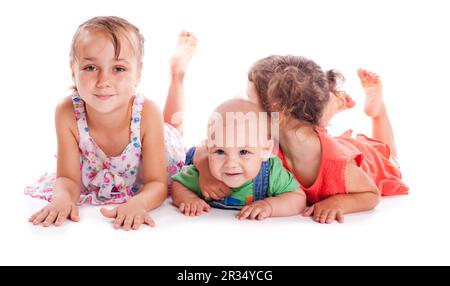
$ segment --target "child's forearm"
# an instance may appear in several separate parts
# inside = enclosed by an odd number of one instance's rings
[[[190,199],[194,198],[198,198],[198,196],[193,192],[188,189],[181,184],[175,181],[173,182],[172,183],[172,200],[174,205],[178,207],[182,203]]]
[[[81,192],[81,186],[73,180],[67,177],[58,177],[55,182],[54,193],[54,198],[63,197],[64,197],[68,194],[69,194],[70,198],[73,203],[77,202],[80,196]]]
[[[344,194],[335,195],[328,198],[324,200],[335,203],[342,209],[343,213],[351,213],[370,210],[374,208],[379,203],[380,199],[380,195],[376,192],[372,192],[368,191],[369,192],[364,192]]]
[[[138,199],[142,201],[146,210],[149,211],[161,205],[167,197],[168,193],[167,186],[164,182],[154,181],[148,183],[144,185],[141,191],[132,198],[134,199]]]
[[[279,196],[266,198],[265,201],[269,203],[272,209],[270,217],[290,216],[297,215],[303,212],[306,207],[306,196],[304,192],[300,190],[295,190],[297,191],[285,193]]]

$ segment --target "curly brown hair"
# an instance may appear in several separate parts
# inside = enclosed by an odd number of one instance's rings
[[[293,118],[305,123],[316,125],[320,123],[323,111],[329,100],[330,92],[335,93],[338,86],[344,79],[340,73],[334,70],[323,72],[319,65],[308,58],[290,55],[286,56],[272,55],[258,61],[253,65],[248,74],[248,80],[254,84],[260,102],[264,110],[268,112],[280,112],[280,122],[283,123],[286,119]]]

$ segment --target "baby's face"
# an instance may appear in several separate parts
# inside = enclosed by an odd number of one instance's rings
[[[131,98],[136,93],[135,89],[140,79],[141,66],[138,62],[136,53],[134,52],[130,43],[124,39],[118,39],[121,43],[120,57],[116,58],[113,44],[110,39],[100,32],[90,31],[84,31],[79,40],[76,51],[76,58],[71,64],[73,80],[80,96],[86,103],[90,107],[101,113],[107,113],[128,105]]]
[[[231,188],[236,188],[241,186],[245,183],[254,179],[257,175],[260,169],[262,161],[260,154],[262,148],[252,147],[222,147],[224,148],[217,147],[209,148],[209,167],[212,174],[215,178],[221,181]]]
[[[264,140],[264,142],[255,142],[250,139],[253,130],[246,129],[245,134],[235,131],[233,140],[229,140],[232,142],[227,142],[227,136],[224,134],[223,144],[215,142],[208,141],[208,150],[209,166],[211,174],[217,179],[221,181],[231,188],[236,188],[241,186],[245,183],[254,179],[257,175],[260,169],[262,162],[266,160],[271,153],[273,146],[273,141],[269,140]]]

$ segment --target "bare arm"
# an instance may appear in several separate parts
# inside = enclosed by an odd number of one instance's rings
[[[65,195],[64,193],[68,192],[73,203],[77,202],[80,196],[81,190],[80,155],[78,145],[79,138],[75,116],[71,99],[65,99],[57,108],[55,114],[55,122],[57,137],[58,148],[57,155],[57,167],[55,187],[54,192],[54,196],[57,197],[61,195]]]
[[[236,217],[241,220],[244,219],[256,219],[260,220],[264,219],[268,217],[273,217],[292,216],[300,214],[304,210],[306,206],[306,196],[303,190],[299,188],[293,192],[284,193],[278,196],[274,197],[269,197],[263,200],[256,201],[249,205],[243,207]]]
[[[80,156],[78,148],[78,133],[71,98],[67,96],[57,107],[55,113],[55,124],[57,136],[58,151],[57,152],[57,166],[56,179],[51,203],[30,217],[29,221],[36,225],[41,224],[44,226],[49,226],[54,223],[56,227],[62,225],[67,217],[74,221],[79,221],[78,209],[75,204],[79,199],[81,191]]]
[[[141,200],[144,204],[146,211],[149,211],[161,205],[167,197],[167,176],[164,143],[164,131],[163,118],[161,112],[154,102],[146,100],[143,106],[142,116],[145,118],[144,132],[142,138],[142,162],[144,185],[142,189],[134,198]]]
[[[271,208],[271,212],[270,216],[275,217],[292,216],[297,215],[303,212],[306,207],[306,196],[303,190],[299,188],[293,192],[287,192],[275,197],[269,197],[264,200],[270,204]]]
[[[193,192],[178,182],[174,181],[172,183],[172,196],[173,204],[178,207],[180,211],[186,215],[191,216],[198,216],[204,211],[209,212],[210,207],[204,200],[199,197]]]
[[[380,202],[380,192],[375,183],[362,169],[358,167],[352,159],[347,165],[345,176],[347,194],[343,195],[337,195],[335,199],[342,208],[344,213],[351,213],[369,210],[373,209]]]
[[[315,204],[303,213],[307,216],[313,216],[314,220],[321,223],[330,223],[336,219],[342,223],[343,221],[343,214],[364,211],[373,209],[379,202],[380,198],[380,192],[372,179],[360,168],[356,164],[353,160],[347,163],[345,174],[345,179],[347,194],[341,194],[332,196]]]
[[[172,181],[172,196],[173,204],[178,207],[183,203],[187,201],[192,199],[199,198],[196,194],[188,189],[183,185],[176,181]]]

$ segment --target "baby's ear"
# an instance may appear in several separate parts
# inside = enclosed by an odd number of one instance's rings
[[[262,152],[261,156],[263,161],[267,161],[271,155],[273,150],[274,144],[274,140],[272,139],[268,140],[267,139],[266,145],[265,143],[261,151]]]

